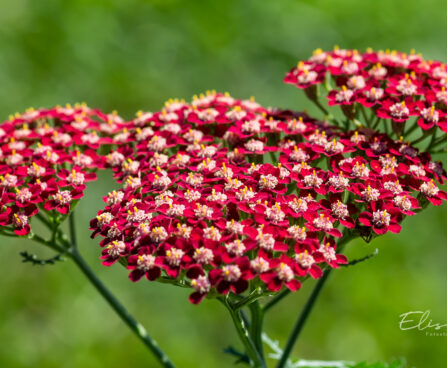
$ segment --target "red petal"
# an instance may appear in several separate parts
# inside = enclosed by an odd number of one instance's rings
[[[144,274],[145,273],[139,270],[133,270],[129,275],[129,279],[134,282],[136,282],[140,280]]]
[[[197,292],[193,292],[195,293],[190,294],[189,298],[188,298],[191,303],[196,305],[200,303],[206,295],[207,294]]]
[[[295,279],[294,279],[285,284],[292,292],[296,291],[301,288],[301,282]]]
[[[397,224],[390,224],[388,228],[389,231],[393,233],[397,233],[396,234],[400,232],[402,228],[401,225]]]

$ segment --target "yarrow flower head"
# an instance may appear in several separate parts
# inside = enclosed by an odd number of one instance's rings
[[[445,172],[426,155],[419,155],[417,148],[410,155],[405,153],[411,146],[399,139],[394,140],[387,135],[366,130],[344,131],[301,113],[264,108],[253,101],[247,104],[226,94],[210,92],[194,97],[192,103],[167,104],[168,113],[141,114],[127,124],[128,139],[135,144],[120,147],[112,153],[122,163],[111,165],[116,179],[123,187],[104,197],[106,206],[91,223],[92,234],[102,236],[104,264],[109,265],[121,259],[130,271],[130,280],[137,281],[144,276],[153,282],[162,276],[192,288],[190,302],[199,303],[204,297],[231,292],[242,294],[255,282],[268,292],[277,292],[284,287],[296,291],[307,274],[318,279],[325,267],[337,267],[348,260],[337,252],[337,239],[353,232],[367,239],[387,231],[398,232],[404,217],[415,213],[423,203],[430,201],[436,204],[446,195],[434,184],[434,180],[443,180]],[[345,101],[351,100],[368,83],[366,75],[363,80],[350,80],[348,87],[355,91]],[[353,61],[339,72],[355,74],[363,65]],[[319,82],[319,68],[315,79],[309,75],[306,85],[311,86]],[[138,161],[130,174],[128,162],[136,157]],[[425,169],[423,173],[410,169],[411,165]],[[318,165],[323,158],[327,163],[324,169]],[[126,245],[117,248],[117,239]],[[264,160],[267,155],[271,158],[268,163]]]
[[[335,48],[331,51],[316,50],[311,58],[305,61],[300,61],[286,76],[284,81],[306,91],[307,96],[314,100],[316,86],[330,79],[333,84],[330,88],[328,100],[329,105],[341,105],[344,113],[350,118],[354,118],[355,111],[360,111],[365,108],[372,110],[370,115],[378,118],[374,123],[370,117],[366,123],[375,130],[381,129],[383,124],[378,125],[381,120],[385,124],[393,126],[394,131],[400,134],[404,132],[405,125],[410,124],[410,120],[414,116],[414,125],[413,130],[418,127],[423,130],[428,130],[435,127],[444,133],[447,132],[447,88],[446,64],[436,61],[428,61],[413,51],[408,54],[396,51],[374,51],[370,49],[363,53],[356,50],[343,50]]]
[[[31,230],[32,217],[40,211],[46,211],[50,217],[56,211],[63,215],[68,214],[73,206],[83,195],[86,183],[96,179],[95,169],[104,169],[107,165],[105,157],[97,153],[98,148],[117,146],[114,141],[114,136],[125,130],[125,123],[115,115],[116,120],[121,120],[120,124],[111,120],[108,115],[98,110],[89,108],[84,104],[46,109],[28,109],[25,113],[13,115],[1,125],[0,170],[0,186],[2,190],[2,208],[0,212],[0,224],[9,227],[18,235],[27,235]],[[122,140],[120,144],[126,143]]]

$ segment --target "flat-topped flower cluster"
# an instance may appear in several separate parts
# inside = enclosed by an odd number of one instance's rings
[[[280,291],[284,286],[295,292],[306,277],[320,278],[325,267],[336,267],[347,262],[346,257],[337,253],[336,239],[355,234],[368,239],[377,234],[400,231],[402,220],[430,202],[438,206],[447,196],[435,183],[444,181],[445,173],[441,166],[403,141],[372,130],[343,131],[302,113],[263,108],[253,100],[237,100],[226,94],[210,92],[193,99],[191,103],[177,100],[168,101],[160,112],[139,114],[137,118],[126,124],[129,142],[134,142],[134,148],[128,145],[119,148],[108,156],[118,182],[122,183],[122,189],[110,192],[104,199],[106,206],[91,223],[94,236],[98,234],[105,238],[101,241],[103,263],[108,266],[119,260],[127,266],[132,281],[141,279],[170,281],[194,289],[189,301],[199,303],[205,295],[225,294],[231,291],[237,294],[258,287],[268,293]]]
[[[1,201],[0,225],[3,226],[2,231],[12,231],[18,235],[27,235],[31,230],[30,225],[31,217],[42,211],[57,211],[63,215],[68,214],[73,203],[81,198],[88,182],[96,179],[95,170],[105,168],[107,164],[106,156],[100,154],[100,148],[124,143],[122,138],[124,122],[116,113],[106,114],[98,110],[92,109],[83,104],[73,106],[57,107],[50,109],[28,110],[24,113],[14,115],[0,126],[0,179]]]
[[[425,61],[421,55],[413,52],[409,54],[396,51],[378,51],[368,50],[363,53],[353,50],[344,50],[336,48],[332,51],[323,51],[319,48],[307,61],[302,61],[286,75],[285,81],[307,91],[308,96],[315,98],[315,87],[323,83],[329,91],[328,98],[329,105],[341,105],[347,116],[354,117],[356,108],[364,108],[371,109],[377,117],[376,124],[381,119],[395,123],[393,127],[399,134],[403,132],[404,123],[412,117],[416,118],[418,125],[426,135],[429,129],[432,133],[434,128],[439,127],[442,132],[447,132],[447,69],[446,64],[436,61]],[[374,129],[382,127],[378,124]],[[334,81],[336,86],[331,86]]]

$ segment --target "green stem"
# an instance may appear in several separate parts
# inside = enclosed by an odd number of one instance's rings
[[[350,267],[368,260],[374,257],[378,254],[378,250],[377,248],[374,252],[361,258],[353,260],[346,264],[340,266],[346,267]]]
[[[264,355],[262,336],[264,318],[264,314],[262,309],[258,301],[256,301],[248,305],[251,313],[251,320],[252,322],[250,328],[250,332],[254,343],[259,354],[263,360],[265,360]]]
[[[77,247],[77,243],[76,230],[74,213],[73,211],[69,216],[69,226],[70,236],[71,242],[73,246]]]
[[[246,305],[251,303],[255,301],[262,296],[262,290],[258,289],[255,289],[246,297],[233,304],[233,309],[237,310],[245,306]]]
[[[67,250],[62,247],[61,246],[56,244],[51,241],[47,241],[38,235],[33,233],[29,237],[29,239],[34,241],[38,243],[48,247],[57,252],[62,254],[66,254],[67,252]]]
[[[282,291],[275,295],[275,297],[274,297],[262,307],[263,312],[265,313],[279,302],[288,295],[289,295],[291,291],[287,288],[284,288]],[[309,277],[310,276],[306,276],[305,278],[301,280],[304,283]]]
[[[105,286],[99,279],[82,257],[76,247],[73,247],[69,255],[81,271],[89,280],[97,290],[104,298],[123,321],[135,334],[151,351],[154,354],[161,366],[171,368],[175,368],[175,365],[171,362],[169,358],[161,349],[155,340],[151,338],[145,329],[125,308]]]
[[[384,126],[385,132],[385,134],[389,136],[390,135],[389,131],[390,125],[391,127],[392,122],[389,123],[385,122]]]
[[[155,340],[151,338],[145,329],[125,308],[111,292],[106,287],[99,279],[86,262],[78,251],[76,240],[76,231],[74,213],[69,214],[70,242],[62,238],[59,228],[53,230],[57,233],[52,235],[54,238],[58,237],[58,240],[63,242],[63,246],[57,245],[53,240],[47,241],[35,234],[32,235],[32,239],[61,253],[72,259],[81,271],[104,298],[123,321],[135,334],[151,351],[154,354],[161,366],[168,368],[175,368],[175,366],[168,357],[161,349]],[[51,229],[51,223],[42,216],[38,218],[47,226]]]
[[[417,121],[414,121],[412,126],[405,132],[404,133],[405,137],[406,137],[419,127],[419,124],[418,126]]]
[[[443,149],[436,150],[429,152],[432,154],[436,154],[445,153],[447,152],[447,148],[443,148]]]
[[[49,231],[52,232],[52,239],[48,242],[43,239],[39,237],[41,240],[39,242],[49,247],[52,247],[62,253],[67,253],[70,249],[72,245],[68,242],[68,238],[66,236],[61,230],[59,226],[54,227],[53,223],[52,223],[43,215],[39,212],[35,217],[41,221],[44,226],[46,226]],[[55,244],[58,237],[60,242],[61,240],[63,244],[62,246]],[[33,237],[37,237],[37,235],[33,233]]]
[[[259,368],[266,368],[266,364],[257,350],[255,345],[251,338],[246,325],[242,319],[241,314],[239,310],[235,310],[229,303],[227,299],[223,302],[230,313],[235,327],[240,339],[244,345],[247,354],[250,358],[250,363],[252,367]]]
[[[371,123],[366,114],[366,113],[365,109],[363,105],[359,104],[361,113],[362,113],[362,115],[365,120],[367,127],[370,127]]]
[[[329,115],[329,113],[327,109],[320,103],[318,99],[310,99],[325,115]]]
[[[246,327],[250,327],[250,322],[248,317],[243,309],[240,310],[241,316],[241,317]]]
[[[275,152],[269,152],[270,159],[271,161],[271,163],[274,167],[277,164],[278,160],[277,160]]]
[[[333,268],[329,268],[324,271],[323,276],[319,279],[299,316],[287,341],[285,349],[284,349],[279,362],[276,368],[284,368],[287,362],[291,352],[309,316],[322,289],[326,283],[329,276]],[[357,234],[353,234],[347,228],[343,233],[343,235],[337,245],[337,252],[340,253],[346,244],[357,237]]]
[[[431,139],[425,150],[426,152],[430,152],[430,151],[433,146],[436,139],[436,132],[437,134],[436,130],[433,134]]]
[[[290,293],[290,290],[287,288],[285,288],[280,292],[262,307],[265,314],[270,308],[271,308],[274,306],[285,297]]]
[[[375,121],[372,125],[372,129],[375,130],[376,130],[376,129],[379,124],[381,120],[381,119],[378,115]]]
[[[48,219],[43,215],[40,212],[36,214],[36,218],[37,218],[46,226],[50,229],[51,229],[51,225]]]
[[[427,137],[426,133],[425,135],[424,133],[422,136],[415,140],[410,143],[413,145],[414,145],[426,139]]]
[[[292,350],[300,334],[309,315],[312,310],[317,299],[331,272],[331,269],[327,269],[319,280],[315,286],[300,315],[294,326],[281,356],[281,358],[276,368],[284,368],[286,364]]]
[[[440,137],[434,142],[433,147],[433,148],[436,147],[442,143],[445,143],[443,142],[447,141],[447,136],[443,135],[440,136],[442,137]]]
[[[345,132],[348,132],[350,128],[350,124],[351,120],[348,118],[347,117],[344,123],[344,128]]]

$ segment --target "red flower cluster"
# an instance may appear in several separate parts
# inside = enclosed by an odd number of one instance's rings
[[[190,301],[197,304],[207,295],[245,292],[251,284],[270,292],[278,292],[283,286],[296,291],[305,277],[319,278],[324,267],[334,267],[347,262],[346,257],[337,253],[335,240],[347,232],[369,238],[375,234],[400,231],[399,222],[429,201],[438,206],[447,196],[436,186],[435,180],[442,182],[446,174],[441,166],[402,141],[368,130],[343,132],[304,114],[263,108],[252,100],[236,100],[228,95],[212,92],[194,98],[191,103],[176,100],[168,102],[162,111],[154,113],[140,113],[137,118],[127,124],[128,142],[135,142],[135,147],[123,146],[108,155],[107,160],[123,188],[105,195],[106,206],[91,222],[92,236],[101,235],[102,257],[104,265],[110,265],[119,260],[127,265],[132,282],[145,277],[149,280],[163,279],[193,288]]]
[[[328,99],[329,105],[342,105],[343,110],[348,116],[352,116],[353,111],[360,105],[372,109],[377,118],[388,119],[395,123],[404,123],[412,116],[416,117],[418,126],[425,131],[437,126],[445,133],[447,130],[447,65],[437,61],[425,61],[420,54],[411,53],[407,54],[395,51],[377,52],[371,50],[361,53],[356,50],[342,50],[337,48],[332,51],[326,52],[319,49],[314,52],[313,56],[306,61],[302,61],[286,75],[284,82],[294,84],[299,88],[306,89],[308,96],[315,96],[314,86],[327,82],[330,75],[335,82],[336,88],[326,86],[329,90]],[[394,125],[395,130],[402,132],[403,126]]]
[[[117,114],[107,115],[98,110],[91,109],[84,105],[67,106],[49,109],[29,110],[22,114],[16,114],[0,126],[0,179],[1,201],[0,226],[10,226],[16,235],[27,235],[30,231],[30,217],[42,210],[48,211],[55,210],[64,215],[70,211],[70,205],[83,196],[86,182],[97,179],[94,170],[106,168],[106,158],[97,152],[100,147],[117,143],[123,143],[122,131],[125,124]]]

